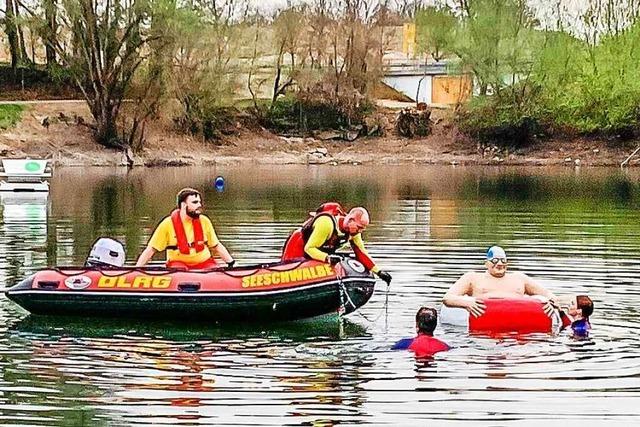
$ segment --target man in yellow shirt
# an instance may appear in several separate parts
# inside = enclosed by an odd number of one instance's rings
[[[291,235],[285,244],[282,257],[283,261],[305,257],[334,264],[340,261],[340,257],[334,254],[339,248],[348,242],[355,254],[357,260],[361,262],[368,269],[379,276],[382,280],[389,284],[392,278],[388,272],[380,270],[365,249],[361,234],[370,223],[369,215],[366,209],[362,207],[352,208],[346,216],[340,206],[334,203],[327,203],[321,207],[313,218],[305,223],[302,227]]]
[[[212,251],[217,253],[228,266],[232,267],[235,262],[223,244],[219,242],[210,219],[202,214],[202,197],[197,190],[190,188],[181,189],[177,196],[177,208],[159,223],[150,239],[146,248],[138,258],[136,266],[145,266],[156,252],[167,250],[167,267],[179,269],[208,269],[217,267],[216,262],[212,256]]]

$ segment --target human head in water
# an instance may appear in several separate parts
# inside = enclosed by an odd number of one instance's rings
[[[366,229],[370,222],[369,215],[368,211],[362,207],[353,207],[345,217],[343,224],[344,231],[347,231],[350,235],[354,235],[360,233]]]
[[[192,188],[182,188],[178,193],[176,198],[177,202],[177,206],[180,211],[186,213],[189,217],[193,218],[197,218],[202,214],[203,208],[202,198],[200,192]]]
[[[495,277],[499,278],[503,277],[506,273],[507,265],[507,257],[505,251],[499,246],[493,246],[488,249],[486,254],[486,258],[485,265],[489,274]]]
[[[588,296],[584,295],[578,295],[573,299],[571,301],[568,310],[569,315],[576,320],[579,319],[588,319],[594,310],[594,305],[592,300]]]
[[[437,325],[437,320],[438,316],[437,312],[434,308],[422,307],[418,311],[416,315],[416,332],[429,335],[433,335],[433,333]]]

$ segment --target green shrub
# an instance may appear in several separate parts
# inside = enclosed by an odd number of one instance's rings
[[[551,33],[546,35],[546,42],[535,58],[534,72],[532,77],[541,88],[540,105],[553,127],[567,129],[582,134],[608,136],[625,139],[637,136],[640,125],[640,81],[638,77],[640,54],[636,47],[640,41],[640,23],[636,22],[623,32],[603,36],[597,45],[589,45],[583,41],[562,33]]]
[[[22,113],[24,110],[24,106],[15,104],[0,104],[0,129],[7,129],[13,126],[20,121]]]
[[[278,98],[274,104],[270,107],[266,105],[263,107],[265,111],[263,115],[266,121],[265,125],[279,132],[283,132],[298,128],[299,126],[300,109],[297,100],[292,96],[288,95],[283,97]]]
[[[524,108],[518,103],[510,102],[506,99],[485,96],[474,98],[467,107],[458,112],[456,119],[462,132],[476,139],[483,145],[495,145],[503,147],[520,147],[525,146],[531,142],[535,136],[540,136],[544,134],[544,130],[540,123],[539,115],[534,111],[538,110],[535,105],[528,105]]]
[[[235,127],[234,118],[238,112],[234,107],[213,106],[207,103],[206,98],[190,95],[182,98],[181,103],[183,108],[180,115],[174,118],[174,122],[179,129],[194,135],[201,135],[205,141],[211,141],[219,139],[222,134],[231,134],[235,132]]]
[[[332,129],[344,129],[356,125],[362,124],[365,117],[371,114],[375,111],[374,105],[365,99],[355,105],[343,99],[333,99],[329,97],[324,97],[320,94],[301,93],[289,94],[279,98],[270,108],[266,108],[263,116],[266,121],[266,126],[279,132],[289,132],[294,131],[304,133],[312,131]]]

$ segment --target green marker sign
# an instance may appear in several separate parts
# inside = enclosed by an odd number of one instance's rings
[[[40,164],[37,162],[30,161],[32,162],[27,162],[24,166],[25,170],[29,172],[35,172],[39,170],[40,168]]]

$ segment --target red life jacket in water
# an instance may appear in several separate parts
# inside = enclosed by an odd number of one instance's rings
[[[180,211],[177,209],[171,213],[171,219],[174,230],[176,234],[177,244],[177,249],[183,254],[188,255],[190,252],[190,248],[193,247],[198,252],[205,250],[205,244],[203,230],[201,222],[199,218],[193,218],[194,242],[190,243],[187,240],[185,229],[180,216]]]
[[[304,222],[302,226],[291,234],[285,243],[283,249],[282,260],[285,261],[307,257],[304,247],[310,236],[313,230],[313,223],[321,216],[329,216],[332,220],[334,224],[334,231],[331,236],[323,245],[320,249],[328,253],[333,253],[349,239],[348,235],[338,236],[338,229],[340,221],[344,219],[345,214],[344,210],[339,203],[331,202],[323,204]]]

